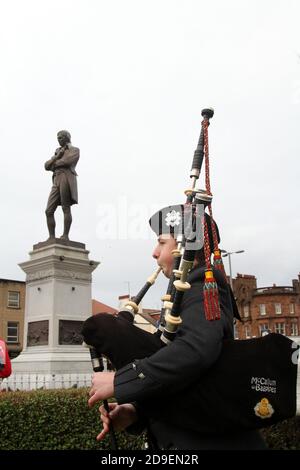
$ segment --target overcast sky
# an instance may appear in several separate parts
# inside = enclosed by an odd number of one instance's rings
[[[221,232],[221,248],[231,251],[244,249],[245,253],[232,256],[233,273],[255,274],[259,285],[289,285],[299,272],[300,93],[300,4],[298,0],[218,0],[206,2],[201,0],[42,0],[1,0],[0,41],[0,123],[2,174],[0,191],[1,211],[1,260],[0,277],[24,280],[25,276],[17,264],[27,260],[33,244],[46,239],[48,235],[44,212],[51,185],[51,173],[44,170],[44,162],[51,157],[57,145],[56,132],[66,128],[72,133],[72,143],[80,148],[81,157],[77,167],[78,177],[79,205],[73,207],[73,223],[69,238],[85,243],[92,259],[102,262],[93,275],[93,297],[116,307],[118,295],[137,292],[155,268],[151,255],[155,240],[151,238],[147,223],[149,217],[158,207],[185,202],[183,191],[189,186],[189,172],[200,129],[202,107],[212,107],[216,110],[210,128],[211,183],[214,196],[213,211]],[[160,297],[165,291],[166,281],[161,279],[144,300],[144,307],[160,308]],[[58,236],[62,233],[61,209],[57,208]]]

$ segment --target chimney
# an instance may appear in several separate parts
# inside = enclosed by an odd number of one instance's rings
[[[243,286],[252,297],[252,294],[253,290],[257,288],[257,281],[255,276],[253,275],[237,273],[237,274],[236,278],[233,278],[233,291],[235,296],[237,296],[240,291],[240,290]]]
[[[300,281],[296,279],[293,279],[292,282],[293,290],[297,293],[299,293],[300,291]]]

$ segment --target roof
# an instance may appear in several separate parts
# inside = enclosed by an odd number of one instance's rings
[[[10,279],[0,278],[0,284],[1,282],[4,283],[16,283],[25,284],[25,281],[15,280]]]
[[[237,278],[241,278],[252,279],[256,279],[256,276],[255,275],[245,274],[237,273],[236,279]]]
[[[105,304],[94,299],[92,299],[92,313],[93,315],[99,313],[108,313],[115,314],[119,311],[118,310]]]
[[[138,315],[141,316],[143,318],[148,322],[154,326],[156,326],[157,322],[157,320],[155,318],[148,314],[143,311],[144,312],[138,312],[137,316]]]
[[[160,318],[160,311],[156,309],[143,309],[142,312],[138,312],[138,316],[139,315],[147,321],[153,325],[156,326],[157,322]]]
[[[253,295],[257,296],[260,295],[288,295],[298,296],[300,294],[291,286],[278,286],[272,285],[274,286],[262,287],[253,290]]]
[[[118,310],[105,304],[94,299],[92,301],[92,314],[94,315],[100,313],[109,313],[115,315],[118,313]],[[138,314],[151,324],[156,325],[156,324],[160,317],[160,310],[154,309],[143,309],[143,311],[142,312],[138,312]]]
[[[151,309],[143,308],[143,312],[148,314],[151,315],[160,314],[160,310],[156,309]]]

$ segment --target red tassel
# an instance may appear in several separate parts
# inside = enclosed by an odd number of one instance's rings
[[[213,273],[210,269],[205,271],[204,293],[204,306],[205,316],[207,320],[215,320],[220,319],[220,308],[218,294],[218,289],[217,284],[214,278]]]
[[[216,250],[214,250],[214,254],[213,263],[215,269],[217,269],[222,272],[227,283],[227,278],[224,266],[222,259],[220,250],[218,249]]]

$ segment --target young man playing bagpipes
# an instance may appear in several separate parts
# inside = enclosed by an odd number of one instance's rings
[[[171,278],[158,331],[153,335],[134,326],[133,319],[136,308],[135,302],[129,302],[128,306],[115,317],[107,314],[100,314],[90,318],[84,323],[83,332],[85,342],[110,359],[117,372],[98,372],[94,374],[90,394],[89,406],[93,406],[97,401],[115,397],[117,403],[109,403],[109,415],[105,407],[100,407],[103,429],[97,438],[102,440],[112,424],[115,430],[140,432],[146,428],[156,449],[264,449],[265,445],[257,429],[295,414],[297,366],[292,360],[292,342],[281,335],[270,335],[259,340],[233,341],[233,318],[238,315],[230,287],[227,282],[218,247],[219,239],[218,229],[212,217],[208,161],[208,122],[213,113],[209,110],[204,110],[201,134],[191,170],[192,188],[186,191],[187,199],[186,204],[166,207],[150,217],[150,225],[158,237],[158,243],[153,253],[154,257],[166,276]],[[194,189],[200,171],[204,153],[205,154],[206,172],[206,191]],[[260,388],[256,383],[267,374],[268,386]],[[213,265],[211,259],[212,253],[214,257]],[[203,212],[206,206],[209,212]]]

